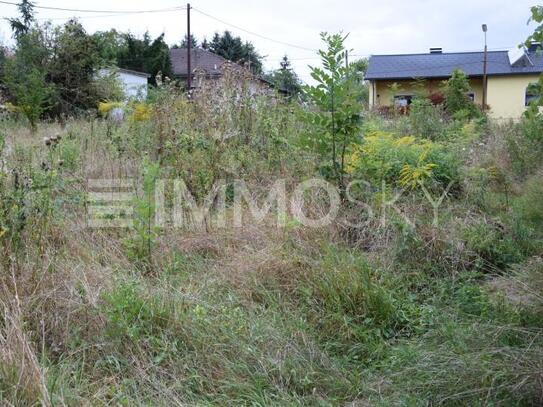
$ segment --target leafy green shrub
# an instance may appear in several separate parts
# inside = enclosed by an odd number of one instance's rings
[[[520,177],[528,175],[540,168],[543,157],[543,115],[530,109],[520,122],[507,130],[506,137],[508,152],[511,158],[511,165],[515,173]]]
[[[159,164],[153,163],[145,160],[143,166],[143,187],[142,194],[134,199],[134,211],[133,228],[134,236],[124,241],[128,249],[129,256],[135,260],[141,266],[148,270],[152,265],[152,256],[154,243],[157,237],[158,229],[154,224],[155,211],[156,207],[154,198],[155,184],[158,178],[160,170]]]
[[[465,284],[459,288],[455,294],[455,299],[461,311],[473,316],[482,316],[488,313],[491,306],[488,294],[478,285]]]
[[[310,137],[303,140],[304,144],[321,155],[323,163],[321,171],[324,175],[333,180],[342,188],[345,168],[345,158],[349,145],[356,142],[361,123],[361,106],[357,98],[358,89],[355,77],[351,71],[352,67],[344,67],[344,61],[347,51],[344,45],[345,37],[339,34],[331,35],[322,32],[321,37],[327,46],[327,50],[319,52],[322,62],[323,68],[312,68],[311,76],[317,82],[317,86],[304,86],[304,92],[308,99],[315,105],[316,109],[306,111],[303,116],[313,129],[313,133]]]
[[[51,101],[53,94],[53,88],[45,82],[46,74],[36,68],[27,68],[23,70],[16,66],[16,62],[9,62],[6,67],[6,82],[15,101],[19,112],[21,112],[28,121],[32,130],[35,131],[39,120],[51,105]]]
[[[454,120],[448,123],[444,130],[442,137],[447,141],[465,147],[480,137],[484,130],[484,120],[475,119],[470,121],[460,120]]]
[[[109,70],[105,70],[102,74],[95,77],[91,85],[92,87],[92,91],[95,95],[96,100],[101,101],[121,101],[125,99],[125,94],[123,86],[118,78],[117,73],[113,68]]]
[[[526,181],[523,195],[516,199],[515,211],[521,219],[531,225],[535,229],[540,231],[543,230],[543,184],[542,180],[543,174],[537,173]]]
[[[495,272],[503,269],[509,265],[518,262],[523,257],[511,234],[506,231],[502,225],[489,223],[482,221],[470,226],[465,229],[463,234],[468,252],[475,256],[474,261],[474,267],[483,271]]]
[[[131,132],[142,132],[141,140],[150,137],[150,143],[143,143],[137,148],[128,146],[122,149],[136,156],[142,151],[150,151],[169,172],[168,177],[183,179],[190,193],[198,203],[202,202],[219,180],[230,182],[236,179],[263,179],[288,167],[291,175],[311,174],[318,164],[314,154],[295,147],[301,132],[301,124],[297,115],[301,107],[294,103],[280,103],[269,97],[256,97],[245,91],[239,92],[239,83],[245,81],[234,72],[226,72],[223,82],[204,85],[190,103],[174,84],[165,83],[149,93],[153,102],[150,122],[130,122]],[[123,143],[133,144],[139,137],[129,139],[120,134]]]
[[[429,99],[424,97],[415,97],[410,106],[409,118],[414,134],[426,138],[434,139],[439,138],[439,135],[444,131],[444,127],[440,108],[433,105]]]
[[[393,134],[384,132],[367,133],[360,148],[356,149],[349,159],[348,171],[358,178],[361,178],[379,187],[383,180],[390,184],[400,185],[402,169],[407,165],[417,168],[421,165],[432,164],[432,178],[444,187],[453,181],[459,181],[459,164],[455,156],[446,149],[445,145],[427,140],[421,140],[411,136],[397,137]]]
[[[48,75],[46,64],[50,56],[50,52],[45,44],[46,40],[46,33],[38,29],[33,29],[18,37],[15,55],[7,60],[4,67],[4,82],[17,109],[28,121],[32,130],[35,131],[39,120],[45,112],[53,106],[53,99],[55,95],[55,89],[48,81]]]
[[[446,110],[455,120],[464,121],[480,116],[480,113],[474,103],[469,99],[468,94],[470,90],[470,85],[469,80],[466,74],[457,68],[452,73],[444,88],[445,106]]]
[[[528,140],[534,142],[538,142],[543,143],[543,117],[540,113],[537,107],[531,106],[525,113],[520,123],[523,135]]]
[[[103,298],[105,302],[102,309],[107,317],[107,335],[121,342],[125,339],[136,341],[147,339],[151,339],[161,335],[169,327],[171,327],[171,316],[172,310],[167,308],[163,302],[158,298],[153,296],[146,296],[139,283],[132,281],[121,282],[121,283],[110,292],[104,294]]]

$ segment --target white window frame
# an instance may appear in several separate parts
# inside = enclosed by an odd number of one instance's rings
[[[415,95],[409,94],[395,94],[394,97],[394,107],[406,107],[410,105],[414,96]],[[405,101],[405,104],[403,104],[397,103],[400,101]]]

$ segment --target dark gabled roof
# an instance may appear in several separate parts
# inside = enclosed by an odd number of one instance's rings
[[[462,53],[438,53],[391,55],[375,55],[370,57],[368,68],[365,78],[369,80],[384,79],[440,78],[448,78],[455,69],[460,69],[470,76],[483,76],[484,52],[464,52]],[[492,51],[488,53],[487,71],[488,75],[507,75],[537,73],[543,72],[543,56],[538,53],[528,53],[526,63],[512,65],[507,51]]]
[[[228,61],[226,59],[210,51],[200,48],[191,49],[191,67],[193,71],[202,70],[209,76],[218,76],[222,74],[222,65]],[[170,50],[170,56],[173,67],[174,76],[187,77],[187,61],[188,53],[186,48],[175,48]]]
[[[240,69],[246,69],[240,65],[232,62],[210,51],[200,48],[191,49],[191,68],[193,72],[204,71],[207,76],[214,77],[220,77],[223,73],[223,65],[229,63]],[[170,50],[170,58],[172,63],[174,75],[178,77],[185,78],[187,77],[187,61],[188,53],[186,48],[174,48]],[[276,87],[273,83],[260,75],[254,75],[254,78],[265,83],[271,87]],[[280,93],[285,90],[279,89]]]

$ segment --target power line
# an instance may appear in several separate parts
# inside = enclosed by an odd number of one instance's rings
[[[318,50],[285,42],[271,38],[243,28],[233,24],[227,22],[202,11],[196,8],[192,7],[193,10],[205,16],[221,23],[227,25],[254,36],[273,42],[295,48],[301,49],[306,51],[317,52]]]
[[[178,11],[184,10],[187,8],[180,8],[176,9],[170,9],[158,10],[146,12],[137,12],[139,13],[132,12],[123,14],[117,13],[119,14],[105,14],[93,15],[75,16],[76,18],[81,20],[102,18],[117,17],[129,16],[138,15],[145,13],[156,13]],[[67,17],[39,18],[36,20],[43,21],[59,21],[68,20],[75,17],[73,16],[67,16]]]
[[[82,13],[104,13],[116,15],[131,14],[139,14],[161,12],[183,10],[187,7],[174,7],[162,9],[146,10],[102,10],[82,9],[62,8],[58,7],[44,6],[34,5],[34,8],[38,9],[60,11]],[[0,4],[10,5],[15,6],[19,6],[19,4],[14,2],[6,1],[0,1]]]
[[[133,15],[133,13],[129,13],[131,14],[105,14],[86,16],[74,16],[79,20],[83,20],[100,18],[117,17],[125,16],[129,15]],[[69,20],[75,17],[73,16],[66,16],[68,17],[39,18],[36,19],[39,21],[60,21]]]
[[[82,13],[87,13],[104,14],[102,15],[84,16],[78,18],[87,19],[93,18],[112,17],[139,14],[167,12],[175,11],[186,10],[186,7],[173,7],[161,9],[139,10],[104,10],[82,9],[64,8],[58,7],[33,5],[37,9]],[[218,18],[196,8],[192,7],[193,10],[209,18],[254,36],[273,42],[290,47],[313,52],[317,52],[318,50],[278,40],[272,38],[246,29]],[[19,6],[19,3],[4,0],[0,0],[0,4],[15,6]],[[315,60],[320,58],[318,57],[310,58],[293,58],[292,61],[299,60]],[[63,20],[67,18],[58,17],[60,18],[44,18],[39,20]],[[366,58],[371,55],[364,55],[352,54],[352,56]],[[512,47],[502,47],[500,48],[492,48],[488,50],[500,50],[506,48],[514,48]],[[468,51],[454,51],[457,52],[477,52],[480,50],[470,50]]]

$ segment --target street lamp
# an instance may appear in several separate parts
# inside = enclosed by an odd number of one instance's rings
[[[482,107],[483,111],[486,111],[487,101],[487,58],[488,54],[487,45],[487,26],[486,24],[482,24],[482,30],[484,33],[484,51],[483,74],[483,90]]]

